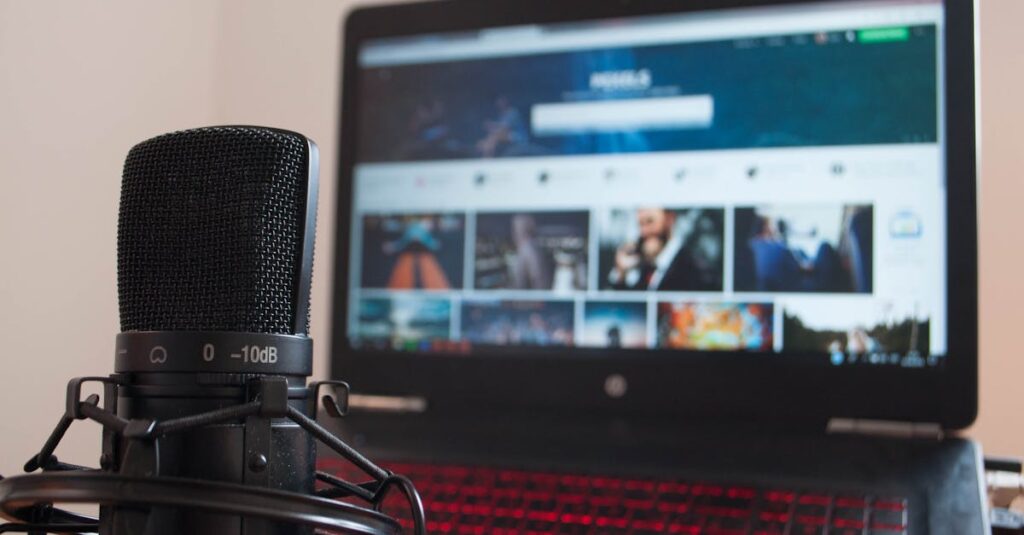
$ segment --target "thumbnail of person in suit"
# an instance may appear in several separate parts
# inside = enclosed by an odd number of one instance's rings
[[[681,222],[677,213],[663,208],[637,208],[636,215],[639,231],[638,239],[622,244],[616,251],[613,265],[607,277],[612,289],[625,290],[712,291],[720,290],[721,280],[710,279],[704,275],[696,258],[702,232],[701,225],[707,223],[698,216]]]

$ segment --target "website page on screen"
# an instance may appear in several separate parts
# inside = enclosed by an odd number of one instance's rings
[[[740,351],[770,354],[820,354],[824,362],[919,367],[941,365],[947,342],[945,180],[942,120],[942,7],[932,2],[875,2],[806,7],[763,8],[543,26],[525,26],[367,42],[359,51],[359,107],[351,221],[348,339],[354,348],[487,355],[490,348],[538,346],[690,351]]]

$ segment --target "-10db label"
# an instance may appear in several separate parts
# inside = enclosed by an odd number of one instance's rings
[[[278,350],[276,346],[270,346],[260,347],[256,345],[248,345],[243,347],[240,357],[246,363],[275,364],[278,359]],[[232,357],[238,358],[235,353]]]

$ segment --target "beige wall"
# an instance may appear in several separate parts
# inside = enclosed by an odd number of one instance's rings
[[[39,448],[62,411],[63,386],[71,376],[106,374],[112,371],[113,335],[119,330],[116,299],[116,227],[120,172],[127,149],[138,141],[163,132],[209,122],[215,111],[215,56],[219,19],[206,0],[172,2],[84,1],[45,2],[0,1],[0,348],[0,474],[11,475]],[[84,425],[73,431],[59,456],[65,460],[96,465],[98,457],[97,430]]]
[[[1024,84],[1024,45],[1018,25],[1024,18],[1024,3],[1017,0],[981,0],[981,70],[982,140],[981,161],[979,261],[980,267],[980,416],[970,435],[980,439],[988,451],[996,454],[1024,456],[1024,355],[1024,341],[1021,337],[1024,312],[1024,236],[1016,221],[1024,206],[1024,108],[1021,89]]]
[[[0,0],[0,319],[0,380],[0,474],[11,475],[39,447],[62,410],[63,386],[71,376],[111,372],[113,335],[118,331],[115,277],[116,217],[120,169],[127,148],[144,138],[171,130],[208,124],[242,123],[275,125],[300,131],[319,141],[322,151],[322,184],[313,307],[313,334],[317,342],[317,373],[325,374],[334,197],[333,185],[340,18],[350,3],[344,0],[181,0],[177,2],[18,0]],[[1024,455],[1024,428],[1019,423],[1018,378],[1024,377],[1024,365],[1014,346],[1018,303],[1024,303],[1024,277],[1019,276],[1024,240],[1014,232],[1015,207],[1024,200],[1024,184],[1013,172],[1024,167],[1024,108],[1017,103],[1024,78],[1024,49],[1014,27],[1024,18],[1024,3],[1013,0],[982,1],[984,92],[981,270],[982,336],[982,417],[970,433],[995,453]],[[96,429],[84,424],[62,448],[64,460],[94,464],[98,451]]]

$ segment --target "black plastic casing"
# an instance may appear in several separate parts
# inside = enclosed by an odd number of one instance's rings
[[[332,346],[332,378],[344,377],[363,393],[426,397],[431,411],[439,414],[497,410],[528,414],[539,410],[567,414],[644,415],[703,421],[750,420],[781,423],[822,430],[833,417],[928,422],[949,430],[967,427],[976,419],[978,387],[977,221],[975,13],[971,1],[945,0],[943,91],[945,123],[940,135],[945,151],[947,222],[946,247],[947,305],[950,329],[944,366],[933,369],[907,369],[896,367],[831,367],[824,354],[751,355],[737,352],[617,351],[577,348],[557,350],[511,348],[499,354],[469,355],[380,351],[352,348],[347,339],[353,187],[359,129],[359,69],[357,55],[361,44],[370,39],[528,24],[540,24],[762,6],[795,6],[836,3],[818,0],[622,0],[595,2],[591,0],[454,0],[362,8],[351,12],[344,23],[342,83],[335,238]],[[628,383],[628,393],[618,399],[605,394],[605,380],[618,374]]]
[[[313,493],[316,451],[313,437],[286,419],[271,419],[268,434],[259,428],[263,418],[252,418],[231,423],[204,426],[197,429],[164,436],[155,440],[155,451],[135,450],[142,442],[119,439],[108,446],[117,458],[117,472],[126,475],[175,477],[228,482],[308,494]],[[140,418],[162,421],[239,405],[252,398],[243,376],[203,376],[191,373],[135,373],[125,378],[130,385],[119,387],[118,415],[128,418]],[[101,535],[173,535],[188,533],[204,535],[227,534],[252,535],[290,535],[311,534],[313,529],[258,519],[249,519],[239,516],[167,507],[153,507],[144,511],[103,507],[101,511]],[[288,377],[290,406],[305,411],[307,407],[305,376]]]

